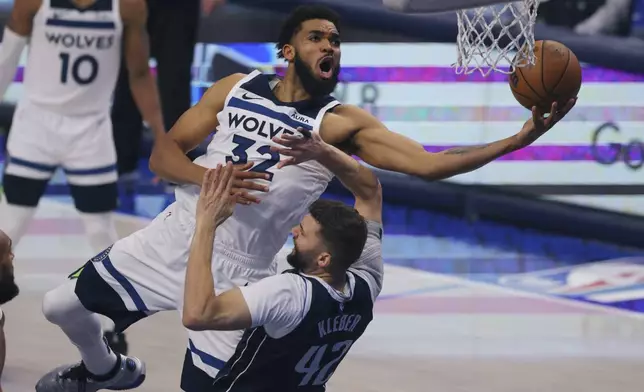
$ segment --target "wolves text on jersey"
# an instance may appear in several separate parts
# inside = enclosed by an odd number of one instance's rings
[[[67,48],[88,49],[107,50],[113,47],[115,39],[115,34],[106,35],[61,33],[45,32],[46,37],[48,42],[57,46],[61,46]]]
[[[267,120],[261,120],[255,117],[236,113],[228,113],[229,123],[230,129],[242,129],[247,132],[251,133],[255,133],[259,136],[271,140],[274,136],[279,136],[283,134],[293,135],[296,134],[292,131]]]

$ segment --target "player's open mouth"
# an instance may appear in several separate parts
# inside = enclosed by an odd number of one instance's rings
[[[331,56],[327,56],[320,60],[319,65],[320,77],[323,79],[330,79],[333,75],[333,57]]]

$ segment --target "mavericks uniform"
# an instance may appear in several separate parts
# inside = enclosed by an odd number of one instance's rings
[[[117,78],[121,52],[122,23],[119,8],[119,0],[100,0],[82,11],[69,0],[42,0],[42,5],[34,17],[24,78],[23,96],[17,105],[7,143],[7,159],[5,171],[5,192],[9,203],[31,207],[36,206],[46,187],[48,181],[60,166],[64,170],[78,209],[83,212],[105,212],[116,208],[116,158],[109,115],[111,96]],[[20,178],[32,180],[28,184]]]
[[[372,319],[373,305],[382,287],[381,226],[375,222],[368,222],[369,233],[365,249],[359,260],[347,273],[347,283],[343,291],[335,290],[319,278],[290,272],[265,279],[255,284],[240,288],[250,311],[254,328],[246,330],[235,352],[218,375],[214,383],[206,384],[205,378],[201,384],[187,388],[186,384],[198,382],[198,377],[190,378],[183,376],[182,385],[183,389],[217,392],[325,391],[325,385],[357,339],[361,336]]]
[[[310,204],[319,198],[333,177],[331,172],[318,163],[312,161],[278,170],[274,167],[280,161],[280,155],[270,151],[272,137],[284,134],[297,134],[298,126],[317,133],[325,113],[340,103],[330,96],[293,103],[284,103],[277,100],[272,91],[276,80],[255,70],[235,85],[226,98],[223,110],[218,114],[219,126],[204,156],[199,157],[194,163],[209,167],[228,162],[240,163],[254,162],[253,170],[267,173],[271,176],[268,193],[262,194],[262,201],[259,205],[236,206],[233,216],[217,229],[212,266],[217,293],[276,274],[273,258],[285,243],[292,228],[307,214]],[[76,292],[81,302],[89,310],[111,316],[120,330],[155,311],[182,309],[183,287],[190,244],[194,231],[196,205],[200,190],[198,186],[181,186],[176,191],[176,201],[154,219],[149,226],[115,243],[111,249],[98,256],[79,273]],[[189,331],[188,352],[192,364],[213,378],[233,353],[243,331]]]

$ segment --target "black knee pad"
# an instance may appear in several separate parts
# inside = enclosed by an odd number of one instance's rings
[[[4,194],[7,201],[10,204],[28,207],[36,207],[38,204],[48,185],[49,179],[32,179],[13,175],[5,173],[3,177],[3,184]]]
[[[114,333],[121,333],[131,325],[148,316],[145,312],[139,311],[129,311],[121,298],[115,290],[107,283],[103,279],[98,273],[95,268],[92,261],[88,261],[82,268],[76,271],[69,276],[70,279],[77,279],[75,290],[76,295],[83,306],[88,310],[95,313],[101,314],[111,319],[115,325]]]
[[[107,184],[84,186],[70,184],[70,191],[74,200],[75,206],[80,212],[89,213],[100,213],[112,211],[116,209],[118,200],[118,191],[117,182]]]

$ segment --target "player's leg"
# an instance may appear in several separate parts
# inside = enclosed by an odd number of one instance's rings
[[[62,164],[76,208],[80,214],[87,235],[93,251],[97,253],[112,245],[118,239],[112,213],[116,209],[118,200],[116,155],[109,116],[106,114],[98,117],[78,118],[67,118],[65,128],[75,131],[69,132],[70,140],[70,146],[62,161]]]
[[[99,314],[110,317],[118,328],[123,328],[147,316],[148,313],[129,308],[113,286],[114,282],[103,278],[97,270],[97,263],[112,263],[111,258],[117,259],[124,256],[117,251],[113,255],[109,247],[77,271],[73,272],[66,283],[46,293],[43,302],[43,312],[47,320],[59,327],[79,351],[82,361],[73,365],[65,365],[58,367],[41,378],[36,385],[36,391],[40,392],[76,390],[84,384],[87,390],[94,391],[105,388],[129,389],[140,385],[145,377],[145,367],[141,360],[113,352],[103,335],[102,324]]]
[[[181,291],[185,273],[185,263],[189,251],[190,233],[180,224],[173,204],[145,228],[117,241],[113,246],[92,259],[81,269],[71,274],[70,279],[76,282],[73,286],[62,286],[47,293],[42,307],[47,319],[60,327],[79,350],[83,363],[58,367],[42,377],[37,386],[38,392],[73,390],[81,384],[86,382],[88,390],[130,388],[141,383],[145,370],[143,364],[137,359],[111,353],[103,336],[98,314],[108,317],[114,322],[117,332],[121,332],[133,323],[158,311],[177,309],[176,299]]]
[[[79,213],[91,246],[95,254],[109,247],[118,239],[114,221],[113,212],[116,208],[118,200],[116,156],[112,134],[111,122],[106,115],[93,118],[67,119],[66,127],[73,138],[69,140],[70,147],[63,162],[63,166],[77,210]],[[112,349],[121,354],[127,354],[127,342],[124,335],[115,333],[114,327],[109,321],[104,319],[103,324],[105,335]]]
[[[219,371],[234,353],[244,331],[192,331],[188,331],[189,340],[184,361],[181,379],[181,389],[187,392],[196,392],[207,390],[212,384]],[[238,260],[233,260],[229,257],[218,255],[213,262],[213,275],[215,283],[215,292],[221,293],[236,287],[251,284],[276,273],[275,263],[268,269],[259,269],[247,267],[249,264],[256,263],[258,260],[245,260],[242,256],[236,255]]]
[[[3,178],[4,196],[0,202],[0,227],[12,240],[14,247],[18,244],[25,233],[36,211],[37,206],[46,189],[48,182],[55,173],[58,163],[57,150],[61,147],[60,143],[51,132],[58,119],[54,116],[28,104],[21,102],[16,110],[13,118],[12,127],[7,143],[7,155]]]

